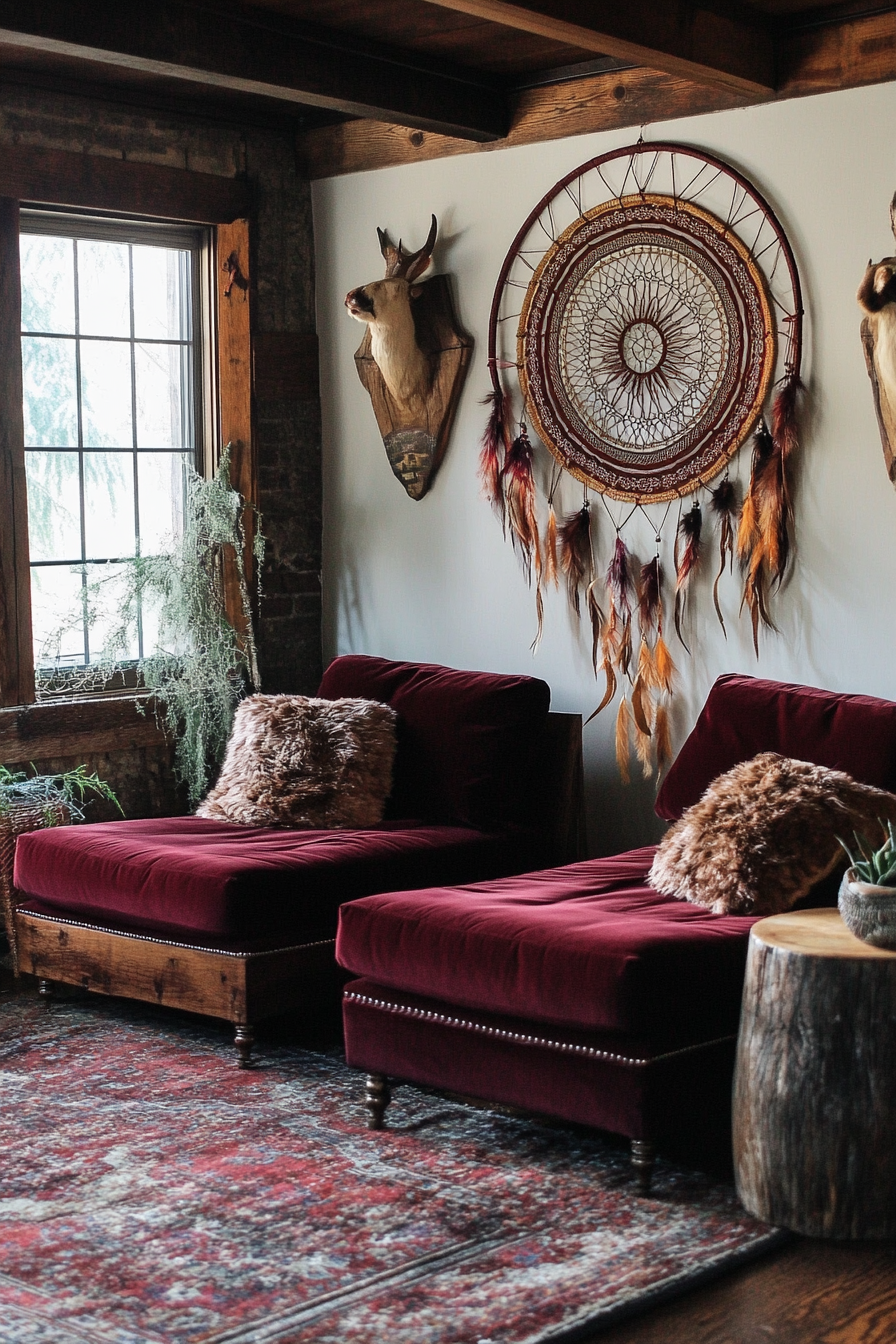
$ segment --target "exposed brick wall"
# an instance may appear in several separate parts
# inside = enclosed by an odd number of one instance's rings
[[[314,330],[314,259],[309,185],[298,176],[292,133],[217,122],[206,116],[144,111],[103,99],[36,90],[0,82],[0,144],[24,144],[114,157],[227,176],[245,173],[252,184],[256,207],[253,260],[257,329],[264,332],[309,332]],[[264,592],[258,632],[264,690],[314,692],[321,674],[320,617],[321,506],[320,415],[318,400],[259,398],[256,408],[256,447],[261,511],[268,543],[263,579]],[[126,799],[130,816],[179,809],[165,754],[145,750],[96,761]]]

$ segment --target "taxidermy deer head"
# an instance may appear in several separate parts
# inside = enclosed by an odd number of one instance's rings
[[[875,406],[886,464],[891,481],[896,485],[896,257],[890,256],[876,263],[870,260],[857,294],[857,300],[865,314],[861,330],[866,363],[872,384]],[[896,237],[896,195],[890,207],[890,223]]]
[[[437,233],[437,221],[433,214],[429,235],[423,247],[414,253],[405,253],[401,240],[396,248],[383,230],[377,229],[382,254],[386,262],[385,277],[352,290],[346,295],[345,306],[352,317],[369,325],[372,357],[380,371],[390,394],[400,406],[412,405],[425,399],[431,380],[430,362],[418,346],[411,304],[423,291],[415,282],[429,267]]]

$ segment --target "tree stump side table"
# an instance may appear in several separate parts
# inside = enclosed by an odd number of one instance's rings
[[[835,909],[793,912],[758,921],[751,932],[736,1062],[733,1120],[734,1158],[738,1193],[745,1207],[758,1218],[810,1236],[850,1239],[896,1237],[896,954],[861,942],[850,933]]]

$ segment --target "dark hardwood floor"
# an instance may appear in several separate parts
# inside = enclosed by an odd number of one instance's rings
[[[648,1344],[896,1344],[896,1242],[836,1243],[798,1239],[778,1251],[689,1294],[592,1337],[585,1344]],[[16,983],[8,970],[0,965],[0,999],[11,993],[36,992],[36,984],[27,976]]]
[[[594,1337],[602,1344],[835,1344],[893,1344],[896,1339],[896,1243],[830,1243],[800,1239],[772,1256],[752,1264],[674,1302]]]

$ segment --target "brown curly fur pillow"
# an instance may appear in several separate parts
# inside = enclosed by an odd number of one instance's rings
[[[248,825],[293,828],[340,828],[369,826],[380,822],[390,790],[396,742],[396,712],[385,703],[353,698],[329,700],[290,695],[255,695],[240,702],[218,782],[196,811],[200,817]]]
[[[788,910],[835,867],[842,853],[837,842],[838,834],[848,840],[855,828],[876,836],[879,818],[896,820],[896,795],[858,783],[847,774],[769,752],[742,763],[714,780],[698,803],[686,810],[665,836],[656,853],[647,881],[659,891],[712,909],[713,913],[772,914]]]

